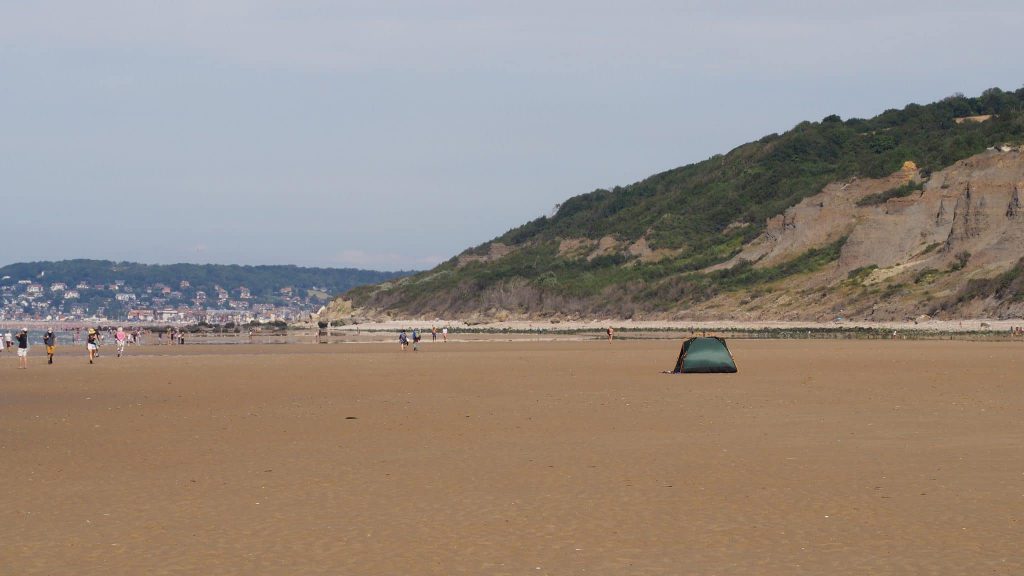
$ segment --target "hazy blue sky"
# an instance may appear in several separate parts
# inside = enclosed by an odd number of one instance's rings
[[[1024,85],[1020,34],[1024,12],[1021,0],[961,2],[948,9],[945,2],[655,1],[440,1],[361,2],[228,0],[124,1],[0,1],[0,262],[87,257],[155,263],[196,262],[366,267],[380,269],[425,268],[547,212],[566,198],[598,188],[623,185],[830,114],[865,117],[912,102],[927,103],[956,92],[975,95],[994,85],[1012,91]]]

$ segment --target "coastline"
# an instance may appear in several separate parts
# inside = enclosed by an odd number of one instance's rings
[[[439,340],[442,328],[448,328],[451,338],[492,333],[549,335],[566,337],[577,335],[603,336],[609,326],[620,336],[675,337],[681,334],[722,333],[732,337],[777,338],[824,337],[834,337],[838,334],[850,334],[856,337],[878,338],[891,336],[894,331],[899,338],[928,339],[959,335],[968,339],[977,337],[1002,339],[1001,337],[1016,339],[1021,336],[1011,334],[1011,329],[1024,327],[1024,319],[999,320],[979,318],[959,320],[893,321],[884,322],[846,321],[825,322],[768,320],[764,321],[717,320],[688,321],[678,320],[637,320],[605,319],[545,321],[514,320],[485,322],[476,322],[471,320],[409,318],[370,322],[331,324],[329,329],[321,329],[321,335],[331,340],[340,335],[347,341],[379,341],[370,334],[389,334],[405,330],[418,329],[428,341],[432,327],[437,327]],[[161,330],[169,326],[185,330],[188,343],[228,343],[282,343],[319,342],[316,324],[291,325],[286,332],[257,334],[255,340],[243,333],[192,333],[187,324],[137,324],[115,323],[100,323],[104,327],[122,324],[130,329]],[[14,321],[0,321],[0,332],[14,332],[26,326],[32,334],[54,327],[60,335],[75,327],[83,328],[91,325],[78,322]],[[162,344],[152,333],[147,339],[146,344]],[[362,332],[367,337],[357,338]]]
[[[982,319],[874,322],[860,321],[827,322],[766,320],[762,321],[717,320],[689,321],[592,319],[588,320],[564,320],[557,322],[516,320],[475,323],[462,320],[413,318],[387,321],[332,325],[331,330],[350,331],[362,330],[371,331],[397,331],[413,327],[429,331],[431,327],[480,331],[603,331],[609,327],[619,331],[656,331],[673,330],[699,332],[782,330],[862,330],[931,331],[945,333],[996,332],[1009,332],[1012,327],[1024,326],[1024,319],[1008,320]]]

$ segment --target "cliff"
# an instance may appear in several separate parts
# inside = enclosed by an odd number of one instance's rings
[[[1024,255],[1020,191],[1024,184],[1024,161],[1018,147],[1024,140],[1024,89],[1011,93],[992,88],[978,98],[952,97],[925,106],[914,104],[867,119],[827,117],[819,122],[803,122],[784,134],[773,134],[700,162],[657,174],[631,185],[575,196],[563,202],[553,216],[536,219],[456,256],[432,270],[384,284],[354,289],[345,295],[357,317],[539,318],[708,319],[783,319],[828,320],[844,316],[898,321],[922,316],[1021,316],[1021,260]]]

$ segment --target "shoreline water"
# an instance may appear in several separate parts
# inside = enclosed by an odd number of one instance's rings
[[[829,331],[884,330],[954,333],[985,332],[1009,332],[1012,327],[1024,326],[1024,319],[1006,320],[983,319],[869,322],[865,321],[848,321],[824,322],[771,320],[767,321],[712,320],[696,321],[664,321],[660,320],[644,321],[608,319],[549,321],[530,321],[520,320],[480,323],[471,323],[459,320],[430,319],[400,319],[383,322],[333,325],[332,330],[396,331],[413,327],[422,329],[431,327],[479,331],[555,332],[574,331],[603,331],[610,327],[617,331],[690,331],[695,332],[797,330]]]
[[[610,319],[590,320],[538,321],[518,320],[482,323],[451,319],[397,319],[390,321],[332,325],[318,330],[315,325],[292,325],[286,331],[258,332],[249,337],[247,326],[242,326],[240,332],[193,331],[194,326],[175,324],[172,328],[184,330],[187,343],[250,344],[391,342],[391,334],[404,330],[419,329],[425,341],[431,340],[431,328],[437,327],[437,340],[442,340],[441,330],[448,327],[450,340],[467,339],[479,340],[489,333],[529,338],[586,339],[603,337],[610,326],[619,338],[674,338],[695,334],[715,334],[736,338],[890,338],[911,339],[928,339],[943,338],[1024,340],[1024,336],[1011,334],[1013,329],[1024,327],[1024,319],[1008,320],[980,319],[883,322],[847,321],[837,322],[708,320],[702,321],[643,321]],[[81,324],[38,321],[0,321],[0,332],[16,332],[26,326],[32,334],[54,328],[63,345],[70,345],[70,329],[85,327]],[[145,345],[167,345],[154,334],[169,325],[142,325],[124,324],[128,330],[139,328],[149,331]]]

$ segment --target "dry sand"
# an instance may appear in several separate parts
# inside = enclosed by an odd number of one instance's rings
[[[80,350],[61,349],[53,367],[34,354],[29,370],[18,370],[12,354],[0,354],[0,574],[486,574],[829,574],[1024,574],[1024,364],[1021,343],[737,340],[731,343],[741,372],[734,375],[659,375],[673,364],[680,343],[665,341],[452,342],[401,353],[396,344],[144,347],[119,360],[108,353],[90,367]]]

